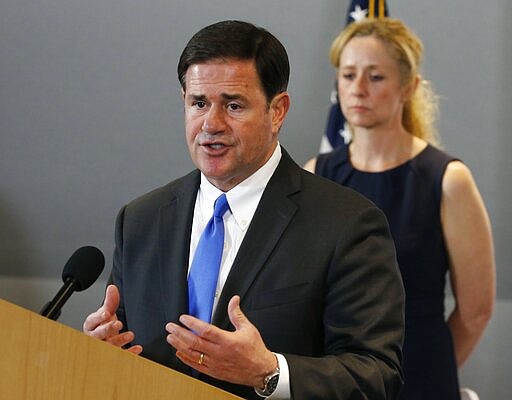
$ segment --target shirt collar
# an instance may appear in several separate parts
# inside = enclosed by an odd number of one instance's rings
[[[270,159],[258,170],[239,184],[227,192],[226,195],[230,208],[231,212],[240,228],[244,230],[248,227],[258,205],[267,184],[277,167],[280,161],[282,153],[279,142]],[[201,172],[200,194],[199,195],[203,197],[202,204],[208,208],[210,215],[212,212],[214,202],[223,192],[211,184]]]

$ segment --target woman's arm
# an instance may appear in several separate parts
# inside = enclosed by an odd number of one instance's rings
[[[449,325],[453,336],[457,365],[462,366],[476,346],[492,314],[495,298],[495,268],[494,253],[490,221],[480,194],[470,171],[463,163],[456,161],[449,164],[445,173],[442,186],[441,217],[443,229],[451,264],[451,283],[456,302],[455,307],[448,320]]]
[[[317,158],[313,158],[309,160],[304,164],[303,169],[304,169],[312,173],[315,173],[316,159]]]

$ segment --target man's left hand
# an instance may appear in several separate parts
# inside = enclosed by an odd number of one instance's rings
[[[236,330],[232,332],[224,330],[189,315],[182,315],[179,320],[187,329],[173,323],[168,323],[165,328],[169,333],[166,340],[177,350],[176,355],[184,363],[200,372],[221,380],[254,387],[262,388],[265,377],[277,367],[277,358],[265,345],[258,330],[247,318],[240,308],[240,296],[233,296],[228,305],[228,312],[229,318]]]

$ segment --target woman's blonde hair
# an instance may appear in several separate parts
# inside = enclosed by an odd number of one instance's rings
[[[386,44],[392,56],[397,62],[399,67],[402,86],[412,85],[420,75],[420,68],[423,52],[423,45],[420,39],[400,20],[388,18],[375,19],[373,18],[349,24],[332,43],[329,56],[332,64],[337,68],[339,67],[341,53],[349,41],[355,37],[374,36]],[[408,132],[433,144],[439,145],[438,135],[434,125],[438,112],[438,104],[437,97],[428,81],[421,79],[413,95],[405,102],[402,120],[403,125]]]

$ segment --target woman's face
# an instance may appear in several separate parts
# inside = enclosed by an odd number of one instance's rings
[[[344,115],[348,122],[355,128],[359,127],[367,129],[373,129],[381,127],[395,128],[397,124],[401,124],[404,103],[408,95],[408,88],[402,86],[398,62],[392,56],[390,51],[382,40],[372,36],[353,37],[345,46],[341,54],[338,75],[338,88],[341,107]]]

